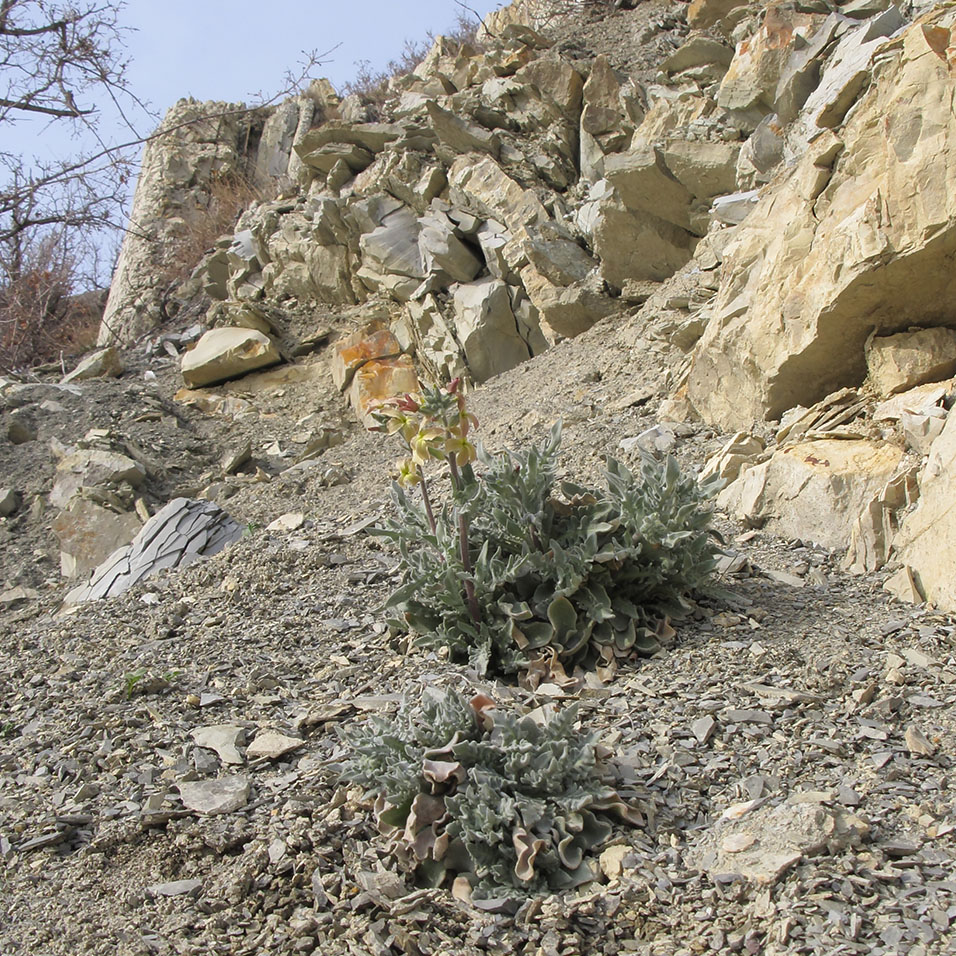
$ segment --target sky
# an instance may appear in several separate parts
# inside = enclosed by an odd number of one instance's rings
[[[119,17],[126,33],[127,78],[133,95],[151,106],[154,115],[129,110],[139,136],[151,133],[166,110],[181,97],[251,103],[269,99],[286,87],[287,74],[299,75],[306,52],[318,52],[323,62],[312,71],[314,76],[326,76],[339,91],[357,72],[359,62],[368,61],[374,71],[383,69],[390,60],[399,58],[406,40],[419,41],[454,26],[460,12],[470,12],[454,0],[417,0],[413,4],[386,0],[270,0],[128,0]],[[92,141],[70,133],[69,124],[28,117],[3,127],[0,148],[28,157],[63,159],[82,151]],[[103,100],[97,105],[100,134],[108,145],[122,144],[133,138]],[[482,16],[504,5],[498,0],[466,0],[468,8]]]
[[[185,0],[127,0],[119,20],[129,31],[126,36],[127,77],[132,94],[152,107],[153,115],[134,110],[129,113],[139,137],[151,133],[166,110],[182,97],[252,103],[268,100],[287,86],[287,74],[298,75],[306,53],[316,51],[323,61],[311,75],[327,77],[339,91],[354,76],[363,60],[376,72],[401,55],[406,40],[418,42],[455,26],[459,14],[471,12],[483,16],[505,4],[502,0],[464,0],[467,8],[453,0],[417,0],[411,4],[393,0]],[[71,134],[69,123],[30,118],[5,125],[0,133],[0,149],[31,159],[64,160],[97,147],[88,134]],[[123,144],[134,138],[102,97],[97,103],[99,132],[105,145]]]
[[[130,0],[121,19],[136,31],[129,36],[130,79],[133,89],[162,112],[185,94],[200,99],[246,100],[261,92],[274,93],[282,88],[284,75],[302,61],[302,51],[328,52],[318,73],[327,77],[338,89],[356,74],[356,63],[366,59],[379,68],[399,55],[406,39],[420,41],[430,31],[437,34],[454,25],[459,12],[467,12],[453,0],[417,0],[411,4],[393,0],[270,0]],[[468,0],[468,5],[482,16],[502,5],[493,0]]]

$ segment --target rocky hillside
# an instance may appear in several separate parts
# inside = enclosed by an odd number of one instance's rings
[[[267,113],[181,101],[149,146],[97,353],[64,378],[49,369],[0,382],[0,626],[6,636],[0,714],[0,951],[15,953],[577,953],[946,953],[954,944],[952,755],[956,741],[952,479],[956,315],[952,314],[953,9],[941,4],[894,6],[882,0],[772,6],[711,0],[610,5],[520,0],[489,18],[474,45],[444,39],[383,98],[339,97],[324,83]],[[395,554],[365,532],[385,515],[395,444],[364,429],[381,398],[462,376],[486,446],[525,447],[564,420],[563,477],[599,484],[606,456],[676,455],[686,468],[724,479],[717,507],[726,601],[701,601],[658,655],[583,684],[489,682],[388,632],[377,610],[395,582]],[[410,880],[376,832],[360,790],[342,785],[332,766],[343,750],[335,729],[429,687],[473,687],[526,710],[577,699],[583,726],[600,732],[625,796],[642,809],[643,827],[616,829],[584,887],[492,914]],[[200,261],[179,262],[222,189],[250,179],[260,194]]]

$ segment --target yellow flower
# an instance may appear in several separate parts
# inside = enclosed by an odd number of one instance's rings
[[[409,445],[412,452],[412,460],[417,465],[423,465],[431,458],[442,458],[442,451],[436,447],[436,440],[442,437],[444,433],[440,428],[422,428],[413,436],[409,440]]]
[[[421,482],[421,476],[416,465],[410,457],[397,462],[398,472],[397,480],[400,485],[404,487],[409,487]]]
[[[476,451],[475,446],[463,435],[453,434],[446,440],[444,448],[446,454],[454,456],[458,466],[462,466],[476,460]]]

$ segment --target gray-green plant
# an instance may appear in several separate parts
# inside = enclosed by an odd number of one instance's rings
[[[394,717],[374,716],[342,734],[352,750],[340,768],[343,777],[377,794],[376,813],[381,828],[392,836],[398,856],[429,885],[441,885],[449,874],[466,874],[472,886],[473,900],[484,906],[512,896],[568,889],[596,876],[592,852],[611,835],[610,814],[634,825],[644,821],[639,811],[625,803],[608,781],[597,751],[597,735],[575,728],[577,709],[573,705],[544,721],[495,709],[491,700],[481,694],[470,700],[452,689],[440,696],[428,696],[416,707],[408,699]]]
[[[659,623],[687,612],[691,595],[710,590],[718,553],[706,501],[713,489],[682,473],[676,459],[644,457],[636,474],[614,458],[607,458],[605,490],[556,481],[561,428],[557,423],[546,441],[526,451],[489,454],[469,444],[463,400],[434,389],[394,405],[382,419],[402,435],[412,451],[392,492],[399,517],[372,532],[393,540],[400,550],[402,581],[385,605],[395,626],[412,630],[423,644],[448,648],[454,661],[468,662],[481,673],[515,673],[546,660],[550,668],[612,666],[618,658],[659,651]],[[435,503],[422,464],[430,457],[448,461],[452,494],[441,507]],[[421,500],[406,486],[418,484]]]

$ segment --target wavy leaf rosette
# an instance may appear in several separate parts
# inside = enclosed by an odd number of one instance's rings
[[[374,717],[343,734],[353,751],[342,766],[342,776],[376,793],[374,809],[379,828],[388,836],[399,862],[427,885],[438,886],[456,874],[467,879],[469,896],[476,905],[491,909],[507,908],[517,896],[565,890],[597,878],[594,851],[611,835],[613,818],[632,825],[643,825],[643,813],[625,801],[607,781],[595,734],[582,733],[576,726],[576,706],[554,714],[540,712],[522,716],[498,710],[490,698],[480,694],[469,699],[451,689],[442,696],[429,695],[416,711],[407,701],[393,718]]]

